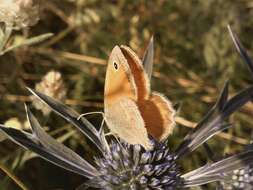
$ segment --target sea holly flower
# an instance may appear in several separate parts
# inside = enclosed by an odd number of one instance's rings
[[[42,128],[27,106],[26,109],[27,117],[33,132],[30,133],[1,125],[0,129],[12,141],[36,153],[43,158],[63,168],[88,178],[88,182],[81,187],[87,186],[104,189],[172,189],[196,186],[216,181],[224,180],[226,176],[234,170],[243,168],[253,162],[253,150],[240,153],[214,163],[205,165],[197,169],[184,174],[180,172],[178,160],[183,159],[189,153],[193,151],[217,133],[232,126],[223,122],[226,118],[246,103],[252,100],[253,91],[253,87],[247,88],[228,100],[228,84],[227,82],[216,104],[198,125],[195,129],[188,134],[176,151],[171,151],[166,143],[159,143],[152,139],[155,147],[151,150],[146,151],[139,145],[129,145],[124,142],[120,143],[116,141],[107,141],[105,137],[103,128],[97,130],[88,120],[83,117],[78,120],[79,114],[65,105],[39,92],[29,89],[37,98],[46,104],[56,113],[75,126],[95,144],[101,154],[95,158],[95,163],[89,163],[74,152],[48,135]]]
[[[240,169],[233,170],[232,172],[226,174],[226,177],[217,184],[217,189],[220,190],[252,190],[253,188],[253,163],[249,163],[248,165]],[[231,27],[228,24],[228,28],[230,35],[237,50],[242,59],[247,66],[251,74],[252,77],[253,75],[253,64],[247,52],[241,43],[239,39],[236,34],[232,31]],[[206,150],[210,159],[213,161],[215,161],[213,152],[207,144],[203,144],[205,145],[204,147]],[[245,147],[245,151],[249,151],[253,150],[253,145],[251,141],[251,144],[250,144]]]
[[[253,188],[253,162],[251,163],[250,163],[246,166],[240,169],[233,170],[233,171],[227,174],[225,179],[220,183],[218,189],[221,190],[252,190]],[[228,24],[228,29],[231,37],[236,48],[243,61],[247,66],[250,72],[252,77],[253,77],[253,63],[250,58],[247,52],[240,41],[236,34],[232,31],[231,27]],[[253,145],[251,141],[251,144],[250,144],[245,147],[245,151],[249,151],[249,152],[253,150]]]
[[[207,115],[190,134],[189,133],[176,151],[172,152],[168,147],[166,143],[159,143],[152,140],[155,146],[152,150],[146,151],[139,145],[130,145],[123,142],[108,142],[105,138],[103,129],[97,130],[89,121],[84,118],[78,120],[79,114],[74,111],[65,105],[41,93],[29,89],[36,97],[48,105],[51,109],[71,123],[84,133],[97,147],[101,153],[101,157],[95,157],[95,164],[90,164],[70,149],[59,143],[47,134],[42,128],[27,106],[26,108],[27,117],[32,129],[32,133],[28,133],[20,130],[5,127],[2,124],[0,129],[14,142],[36,153],[43,158],[59,166],[83,176],[87,177],[89,181],[86,185],[93,187],[107,189],[115,189],[116,187],[122,189],[150,189],[154,188],[167,189],[171,189],[196,186],[225,179],[226,175],[236,169],[240,169],[252,162],[253,162],[253,150],[249,151],[245,151],[241,153],[211,164],[209,164],[185,174],[181,174],[179,169],[178,160],[182,159],[187,154],[193,151],[202,144],[214,135],[232,126],[222,122],[231,114],[246,103],[252,99],[253,91],[253,87],[247,88],[227,101],[228,93],[228,83],[226,83],[218,101],[211,111]]]
[[[233,113],[253,98],[253,85],[245,89],[228,100],[228,81],[224,87],[215,105],[198,124],[184,139],[175,151],[171,150],[166,142],[157,142],[153,139],[150,139],[154,146],[152,150],[146,150],[139,145],[131,145],[121,141],[106,140],[103,127],[97,130],[85,117],[79,117],[80,115],[70,108],[56,100],[42,93],[29,89],[30,92],[39,100],[50,107],[54,112],[65,119],[72,124],[94,143],[100,154],[94,158],[94,163],[90,163],[68,148],[55,140],[44,131],[35,117],[26,105],[27,118],[32,129],[32,133],[28,133],[24,131],[11,128],[0,125],[0,130],[11,140],[19,145],[36,153],[41,157],[65,169],[86,177],[88,180],[78,189],[86,189],[90,187],[109,190],[118,189],[129,189],[133,190],[144,189],[159,189],[164,190],[177,189],[181,189],[220,181],[223,182],[236,170],[248,168],[253,161],[253,149],[247,150],[242,152],[217,161],[211,164],[207,164],[199,168],[184,174],[180,171],[180,165],[178,161],[187,158],[187,154],[192,152],[213,136],[222,131],[233,126],[224,122]],[[144,57],[144,67],[148,71],[149,77],[151,77],[152,65],[152,56],[146,54],[154,52],[149,48]],[[153,48],[152,44],[148,47]]]
[[[227,173],[226,174],[223,180],[219,181],[217,184],[217,190],[252,190],[253,188],[253,164],[251,163],[248,164],[248,165],[240,169],[237,169]],[[209,157],[213,162],[217,159],[214,159],[214,154],[213,152],[207,144],[206,143],[205,148],[207,151]],[[253,145],[251,141],[251,144],[250,144],[245,147],[245,151],[249,151],[253,150]]]
[[[252,164],[247,166],[240,169],[233,170],[230,174],[228,174],[224,181],[221,182],[221,185],[220,190],[252,190],[253,188],[253,168]],[[251,148],[252,150],[252,147]]]

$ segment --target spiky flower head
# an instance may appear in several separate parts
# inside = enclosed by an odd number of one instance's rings
[[[235,170],[231,173],[223,183],[223,188],[227,190],[252,190],[253,188],[253,169],[251,166],[247,166],[247,167],[241,169]]]
[[[118,144],[120,143],[112,142],[110,145],[110,150],[105,154],[103,158],[97,159],[96,158],[96,162],[98,170],[101,175],[94,179],[100,186],[100,188],[105,187],[108,189],[117,189],[115,188],[124,189],[174,189],[182,184],[178,167],[173,153],[169,149],[165,143],[158,143],[153,140],[154,149],[146,151],[139,145],[130,145],[126,143]]]
[[[215,134],[224,129],[232,126],[230,125],[224,125],[222,121],[240,107],[252,99],[253,91],[253,87],[244,90],[227,101],[227,86],[226,84],[216,106],[212,109],[215,113],[210,113],[199,124],[194,131],[187,135],[184,140],[175,152],[171,152],[166,143],[158,143],[153,140],[154,148],[151,150],[145,150],[139,145],[131,145],[120,142],[108,141],[105,137],[103,129],[97,130],[88,120],[83,117],[79,119],[79,114],[65,105],[41,93],[30,90],[34,95],[49,106],[58,114],[74,125],[94,143],[102,155],[95,158],[95,163],[91,164],[89,163],[67,147],[55,140],[45,132],[27,106],[26,108],[28,121],[32,129],[32,134],[19,130],[1,125],[0,130],[10,139],[16,143],[36,153],[45,159],[59,166],[83,176],[87,177],[89,181],[85,183],[84,187],[92,187],[111,190],[118,189],[130,189],[134,190],[143,189],[164,189],[166,190],[196,186],[216,181],[224,181],[226,175],[234,170],[243,168],[253,162],[253,151],[246,151],[241,153],[202,167],[182,175],[179,169],[178,160],[183,158],[184,155],[193,151]],[[218,107],[221,111],[218,115],[215,111]]]
[[[0,4],[0,22],[2,22],[6,24],[6,26],[12,27],[14,29],[19,30],[26,27],[31,26],[37,23],[39,19],[39,7],[38,2],[35,2],[35,0],[2,0]]]
[[[224,190],[252,190],[253,188],[253,163],[251,163],[251,164],[243,168],[232,171],[221,184]],[[251,142],[251,143],[245,146],[245,151],[251,151],[253,148],[253,142]]]

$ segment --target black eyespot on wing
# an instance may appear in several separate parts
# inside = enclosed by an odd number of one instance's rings
[[[118,70],[118,65],[115,61],[113,64],[115,69]]]

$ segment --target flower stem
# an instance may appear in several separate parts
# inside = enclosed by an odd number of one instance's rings
[[[24,183],[19,180],[8,168],[1,163],[0,164],[0,169],[8,175],[22,190],[29,190]]]

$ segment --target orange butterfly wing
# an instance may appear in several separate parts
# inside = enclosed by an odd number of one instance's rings
[[[117,46],[113,49],[109,59],[106,74],[105,86],[104,105],[105,118],[107,125],[111,132],[117,135],[124,140],[130,144],[138,144],[142,145],[145,149],[150,149],[151,147],[148,137],[147,131],[144,125],[144,122],[136,104],[137,96],[137,89],[132,72],[128,63],[128,61],[123,54],[120,48]]]
[[[137,95],[137,100],[136,102],[138,106],[140,112],[144,120],[146,128],[149,134],[155,138],[156,140],[161,141],[167,138],[169,134],[171,134],[173,130],[175,124],[174,119],[175,112],[170,102],[167,98],[162,95],[158,93],[154,93],[150,94],[150,82],[148,77],[144,69],[141,61],[138,57],[133,50],[126,46],[120,46],[121,49],[128,63],[136,85]]]
[[[120,47],[116,46],[113,50],[110,56],[106,75],[105,90],[105,114],[106,122],[111,131],[130,144],[140,144],[148,150],[151,146],[148,137],[148,133],[159,141],[161,141],[167,138],[169,134],[171,134],[175,124],[174,119],[175,112],[170,101],[159,93],[154,93],[150,94],[150,82],[139,58],[129,47],[123,46]],[[113,67],[114,63],[118,63],[119,67],[116,72]]]
[[[137,99],[137,92],[135,83],[126,59],[125,58],[121,50],[118,46],[115,46],[112,51],[110,55],[106,72],[105,84],[104,95],[105,106],[109,106],[109,105],[113,104],[122,98],[128,97],[133,99]],[[116,66],[117,68],[114,67]]]
[[[138,103],[138,106],[141,114],[145,123],[145,126],[149,134],[157,140],[160,141],[165,140],[172,132],[175,125],[174,116],[175,116],[175,112],[172,106],[170,101],[167,98],[160,94],[155,92],[151,95],[150,99]]]

